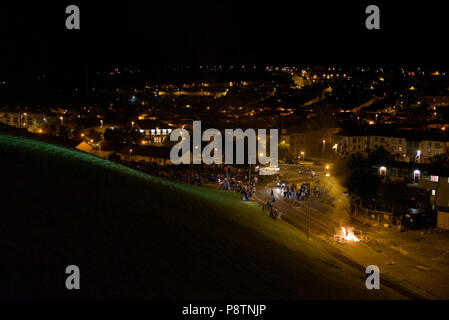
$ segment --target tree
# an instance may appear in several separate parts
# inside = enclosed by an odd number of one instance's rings
[[[88,131],[87,135],[89,139],[93,139],[95,141],[99,141],[103,138],[102,137],[101,133],[100,133],[93,128],[90,128]]]
[[[430,163],[430,171],[433,172],[438,172],[441,174],[447,174],[449,171],[449,160],[445,154],[441,154],[431,158]]]
[[[371,161],[376,163],[389,161],[394,160],[394,156],[393,156],[383,147],[381,146],[371,152],[367,158],[367,161]]]
[[[392,208],[393,215],[398,210],[407,208],[408,196],[408,191],[406,185],[402,182],[396,181],[391,182],[385,182],[379,185],[379,191],[382,200],[387,206]]]
[[[69,139],[70,134],[71,132],[70,128],[61,125],[61,126],[58,127],[57,134],[58,137],[65,140]]]
[[[121,158],[117,153],[113,153],[108,156],[108,160],[115,161],[115,162],[119,162],[121,159]]]
[[[378,174],[372,169],[371,162],[363,158],[361,154],[354,154],[345,159],[342,159],[338,161],[335,167],[335,173],[343,185],[349,192],[357,195],[362,199],[364,203],[368,203],[370,198],[375,198],[381,180]]]
[[[288,146],[281,144],[279,146],[278,153],[279,159],[288,162],[293,162],[295,159],[294,155],[289,151]]]

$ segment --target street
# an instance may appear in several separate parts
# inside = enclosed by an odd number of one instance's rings
[[[365,224],[357,218],[349,215],[349,203],[335,179],[325,176],[326,168],[311,168],[317,173],[316,177],[306,177],[300,174],[298,166],[280,166],[280,180],[290,184],[295,183],[299,185],[305,182],[312,184],[319,181],[321,187],[324,184],[331,189],[330,194],[337,199],[331,202],[327,197],[314,198],[309,201],[301,201],[300,206],[291,200],[285,200],[275,182],[259,183],[257,198],[264,203],[271,202],[271,189],[275,198],[274,207],[281,211],[283,220],[295,226],[303,232],[307,232],[309,210],[310,206],[310,236],[321,241],[325,248],[340,260],[363,272],[367,265],[377,265],[380,269],[383,276],[382,283],[402,292],[408,288],[421,291],[423,297],[445,299],[449,299],[449,284],[447,280],[447,275],[449,271],[447,240],[449,236],[449,232],[434,232],[410,231],[402,233],[391,228],[387,228]],[[340,226],[351,227],[362,232],[363,240],[359,243],[335,241],[334,236]]]

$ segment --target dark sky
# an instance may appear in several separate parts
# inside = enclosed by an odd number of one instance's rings
[[[325,64],[329,63],[402,64],[447,64],[449,23],[443,2],[421,1],[417,3],[409,1],[370,2],[358,1],[285,1],[281,0],[265,2],[259,1],[157,1],[60,1],[56,3],[40,1],[1,1],[0,8],[0,19],[1,51],[0,70],[1,74],[39,72],[43,70],[76,70],[86,64],[92,67],[111,64],[135,64],[154,65],[255,63],[262,64]],[[65,7],[70,4],[78,4],[81,11],[81,30],[65,30]],[[365,7],[370,4],[378,4],[381,14],[381,30],[365,30]]]

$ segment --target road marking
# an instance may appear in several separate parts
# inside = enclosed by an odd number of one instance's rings
[[[431,271],[432,269],[428,267],[422,266],[418,266],[416,267],[424,270]]]

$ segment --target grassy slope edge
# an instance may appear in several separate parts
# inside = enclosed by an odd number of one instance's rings
[[[41,298],[114,298],[187,299],[231,299],[247,298],[270,299],[338,299],[403,298],[387,289],[366,291],[362,276],[329,256],[320,246],[286,223],[273,221],[255,203],[241,202],[237,195],[175,182],[142,173],[109,161],[66,148],[14,135],[0,133],[0,180],[2,185],[0,211],[0,248],[2,255],[0,266],[0,297]],[[65,267],[71,264],[79,265],[81,272],[81,290],[74,292],[65,289]]]

